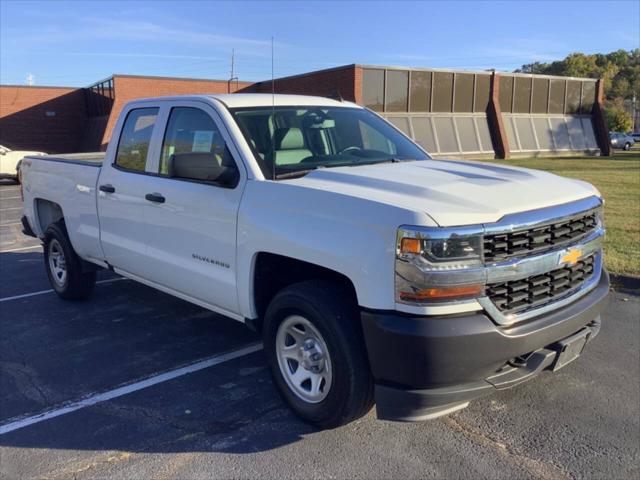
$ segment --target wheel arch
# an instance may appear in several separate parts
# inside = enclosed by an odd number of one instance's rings
[[[327,280],[342,286],[346,295],[350,295],[357,303],[357,294],[355,286],[350,278],[341,273],[323,266],[292,257],[268,252],[257,252],[254,258],[250,285],[251,285],[250,297],[253,309],[257,317],[256,320],[258,328],[270,302],[279,291],[290,285],[312,279],[320,279]]]
[[[58,203],[48,200],[40,198],[36,198],[34,201],[34,209],[37,226],[39,230],[39,236],[43,238],[48,227],[52,224],[64,219],[64,215],[62,207]]]

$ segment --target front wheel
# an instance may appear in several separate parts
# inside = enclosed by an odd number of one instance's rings
[[[60,222],[51,225],[46,229],[44,244],[44,258],[45,266],[50,283],[52,287],[59,297],[70,300],[84,299],[90,296],[95,285],[96,277],[96,271],[84,272],[82,268],[82,262],[74,250],[69,240],[64,223]]]
[[[277,294],[267,309],[263,331],[265,350],[275,384],[282,397],[301,418],[324,428],[333,428],[350,422],[366,414],[373,406],[373,382],[359,325],[357,306],[337,285],[322,281],[306,281],[287,287]]]
[[[624,146],[624,150],[626,151],[630,150],[631,146],[631,145],[628,141]]]

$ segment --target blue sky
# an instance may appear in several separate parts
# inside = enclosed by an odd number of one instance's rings
[[[82,2],[41,2],[0,0],[0,84],[25,84],[27,75],[32,74],[37,85],[85,86],[115,73],[225,79],[229,78],[231,49],[235,47],[237,76],[246,80],[264,80],[271,76],[270,37],[275,36],[275,76],[283,76],[350,63],[479,69],[513,70],[524,63],[559,59],[574,51],[593,53],[640,47],[640,2],[589,1],[405,2],[372,1],[368,2],[210,2],[206,1]]]

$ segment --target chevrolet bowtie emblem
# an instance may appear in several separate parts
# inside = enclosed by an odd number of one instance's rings
[[[562,264],[567,264],[572,265],[576,263],[581,256],[583,252],[579,249],[570,249],[561,257],[560,262]]]

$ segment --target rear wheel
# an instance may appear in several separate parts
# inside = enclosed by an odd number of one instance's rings
[[[358,312],[355,302],[345,296],[344,290],[331,283],[322,281],[306,281],[287,287],[277,294],[267,309],[263,331],[265,350],[275,384],[283,398],[296,413],[305,420],[325,428],[331,428],[345,424],[366,414],[373,406],[373,383],[357,316]]]
[[[44,256],[45,266],[50,283],[55,292],[62,298],[72,300],[87,298],[92,292],[95,285],[96,277],[96,271],[86,272],[82,271],[82,262],[73,249],[68,237],[64,223],[58,222],[49,226],[46,231],[44,244]]]
[[[624,146],[624,150],[626,151],[630,150],[631,146],[631,145],[628,141]]]

